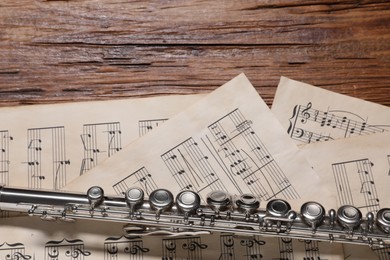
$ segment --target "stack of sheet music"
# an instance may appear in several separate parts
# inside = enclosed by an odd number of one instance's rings
[[[149,98],[5,108],[1,108],[0,182],[9,186],[85,192],[92,185],[100,185],[107,194],[121,194],[129,187],[138,186],[148,193],[157,188],[167,188],[175,194],[184,189],[195,190],[203,197],[212,190],[226,190],[233,194],[253,193],[263,201],[276,197],[287,200],[297,211],[305,201],[318,201],[327,209],[349,204],[359,207],[363,214],[389,206],[390,150],[390,108],[335,93],[282,77],[271,110],[263,101],[246,77],[241,74],[208,95],[166,96]],[[79,221],[73,224],[43,222],[34,218],[7,218],[7,213],[2,212],[0,231],[0,259],[243,259],[387,259],[389,249],[371,250],[367,247],[305,240],[237,236],[233,234],[219,234],[194,236],[127,238],[122,236],[122,224]]]

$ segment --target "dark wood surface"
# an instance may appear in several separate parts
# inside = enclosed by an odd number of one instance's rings
[[[131,1],[115,0],[73,1],[1,0],[0,5],[0,106],[135,97],[168,94],[188,94],[209,92],[243,71],[267,103],[271,104],[280,76],[285,76],[341,93],[390,106],[390,1],[319,1],[297,0],[241,1]]]

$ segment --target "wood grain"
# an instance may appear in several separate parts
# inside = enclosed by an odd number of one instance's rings
[[[295,1],[291,0],[267,1],[116,1],[52,1],[2,0],[0,4],[0,106],[131,97],[137,97],[166,94],[181,94],[204,93],[212,90],[243,71],[267,103],[271,104],[280,76],[285,76],[325,88],[330,90],[390,106],[390,3],[386,1]]]

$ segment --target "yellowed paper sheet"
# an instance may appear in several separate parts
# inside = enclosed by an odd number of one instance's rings
[[[0,183],[5,185],[58,190],[63,188],[67,183],[81,175],[109,157],[121,150],[123,146],[164,122],[171,116],[189,105],[200,99],[201,95],[190,95],[186,96],[171,96],[136,99],[128,99],[113,101],[105,101],[70,103],[64,104],[12,107],[0,109]]]
[[[390,181],[390,133],[386,132],[373,135],[362,136],[336,140],[331,142],[324,142],[307,145],[302,148],[309,161],[321,178],[322,186],[328,188],[333,196],[329,197],[323,197],[323,200],[334,203],[332,207],[336,209],[343,205],[353,205],[359,208],[364,218],[367,212],[372,212],[375,214],[380,208],[390,208],[390,191],[389,187]],[[376,248],[372,251],[364,247],[344,245],[345,254],[348,259],[377,259],[373,257],[374,253],[382,259],[388,259],[390,252],[390,248]]]
[[[305,146],[301,148],[311,164],[320,176],[322,185],[331,191],[332,197],[328,198],[324,196],[323,199],[328,199],[333,202],[333,207],[336,208],[342,205],[353,205],[357,207],[362,211],[363,215],[370,211],[375,213],[381,208],[390,207],[390,191],[389,187],[390,181],[390,133],[386,132],[387,133],[342,139],[331,142],[318,143]]]
[[[273,103],[271,110],[279,120],[291,138],[298,144],[305,144],[331,140],[361,135],[366,135],[388,131],[390,130],[390,108],[366,101],[325,90],[311,85],[283,77],[281,77]]]
[[[326,194],[326,190],[322,190],[317,176],[295,145],[290,139],[246,77],[241,74],[178,115],[171,119],[158,129],[139,139],[65,187],[66,190],[85,192],[91,185],[101,185],[107,194],[122,194],[128,187],[139,186],[148,194],[156,188],[167,188],[175,194],[182,190],[190,189],[198,192],[204,198],[211,190],[223,190],[235,194],[251,193],[257,195],[262,201],[276,198],[286,199],[296,209],[309,198],[314,200],[319,199]]]
[[[222,234],[167,237],[143,237],[127,238],[122,235],[121,225],[110,223],[99,225],[92,221],[78,221],[74,223],[67,223],[42,221],[37,218],[25,218],[3,219],[0,228],[0,233],[8,235],[0,237],[0,259],[55,259],[59,260],[72,259],[79,260],[83,259],[108,260],[143,259],[147,260],[158,259],[190,259],[194,260],[209,259],[219,259],[223,260],[236,259],[321,259],[343,260],[344,256],[336,253],[342,251],[341,244],[331,244],[324,242],[307,241],[271,238],[264,238],[257,236],[236,236],[229,234]],[[318,248],[320,244],[323,244],[320,251]]]

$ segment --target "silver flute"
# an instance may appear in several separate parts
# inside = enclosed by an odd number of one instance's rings
[[[39,216],[44,220],[60,220],[72,222],[78,219],[98,220],[125,223],[124,228],[126,235],[138,236],[156,234],[166,234],[170,235],[221,232],[226,232],[243,235],[260,235],[273,237],[292,238],[368,245],[378,247],[385,247],[390,245],[390,208],[379,209],[376,214],[369,212],[364,219],[360,210],[354,206],[344,205],[337,210],[331,209],[326,213],[324,207],[316,202],[307,202],[302,205],[299,213],[293,210],[287,201],[280,199],[274,199],[267,202],[265,210],[260,208],[260,201],[250,193],[234,197],[223,191],[214,191],[209,193],[204,204],[197,193],[189,190],[180,192],[175,198],[169,190],[163,189],[158,189],[151,192],[148,199],[144,199],[144,191],[139,188],[131,188],[126,191],[123,196],[105,196],[102,188],[94,185],[85,194],[0,187],[0,210],[26,213],[31,216]]]

